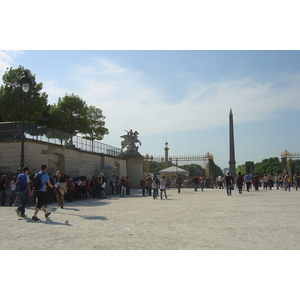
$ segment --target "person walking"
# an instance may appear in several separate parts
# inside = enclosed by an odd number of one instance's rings
[[[244,178],[241,174],[241,172],[239,172],[237,177],[236,178],[236,182],[239,192],[239,194],[243,194],[242,190],[244,181]]]
[[[116,182],[115,177],[115,175],[112,175],[112,179],[110,180],[111,194],[114,195],[115,195],[115,190],[116,184],[115,180]]]
[[[255,191],[259,191],[259,189],[260,179],[258,174],[257,172],[254,176],[253,180],[253,184],[255,189]]]
[[[211,176],[212,188],[217,188],[216,181],[216,177],[214,174]]]
[[[227,194],[228,196],[232,196],[232,192],[231,194],[233,187],[233,176],[232,178],[230,171],[229,173],[228,171],[227,176],[225,176],[224,181],[226,188]]]
[[[120,187],[121,181],[120,179],[117,175],[115,180],[116,190],[116,195],[120,195],[121,189],[121,185]]]
[[[247,192],[249,192],[251,186],[252,178],[249,174],[249,173],[248,171],[244,178],[246,185]]]
[[[223,189],[224,188],[223,185],[223,179],[221,175],[219,175],[217,179],[217,186],[219,186],[219,189]]]
[[[145,196],[146,186],[146,179],[143,177],[140,182],[140,184],[142,191],[142,196]]]
[[[160,180],[160,185],[161,199],[164,199],[162,198],[163,192],[165,197],[167,200],[166,189],[166,180],[164,175]]]
[[[23,167],[22,171],[23,172],[18,175],[16,182],[16,196],[20,202],[20,206],[15,210],[17,216],[26,218],[25,209],[28,203],[28,199],[30,194],[33,195],[32,191],[31,190],[30,180],[28,175],[29,169],[28,167]]]
[[[70,176],[67,176],[66,180],[67,190],[67,202],[71,202],[73,201],[73,197],[75,185],[73,181]]]
[[[125,177],[126,176],[122,176],[120,186],[121,184],[121,190],[120,197],[126,197],[126,193],[127,181]]]
[[[206,181],[204,176],[202,174],[199,178],[200,187],[203,193],[204,186]]]
[[[298,174],[297,173],[296,182],[296,190],[297,192],[299,187],[300,189],[300,175]]]
[[[198,176],[195,175],[193,179],[194,189],[195,192],[197,192],[198,187],[199,183],[199,179]]]
[[[266,189],[267,191],[268,185],[268,177],[265,173],[262,180],[263,180],[263,189]]]
[[[16,178],[14,175],[10,183],[10,199],[9,206],[13,206],[14,202],[15,202],[16,194]]]
[[[146,188],[147,196],[151,196],[152,194],[151,195],[152,190],[151,186],[152,184],[152,180],[149,174],[148,174],[146,178]]]
[[[290,192],[291,182],[291,177],[287,171],[284,177],[285,191],[289,190]]]
[[[1,206],[5,206],[6,198],[6,182],[7,176],[5,175],[3,175],[0,181],[0,185],[1,197]]]
[[[101,173],[100,176],[99,180],[100,180],[101,195],[101,199],[103,199],[107,198],[105,191],[108,180],[107,179],[104,175],[104,173]]]
[[[267,175],[268,181],[268,185],[270,190],[271,190],[274,184],[274,177],[271,172],[270,172],[268,176]]]
[[[130,195],[131,187],[131,182],[129,176],[126,176],[127,185],[126,190],[126,195]]]
[[[41,187],[36,190],[35,189],[36,197],[36,206],[34,214],[32,218],[32,220],[37,221],[41,220],[37,217],[37,215],[40,209],[42,209],[45,215],[45,218],[48,218],[51,213],[52,212],[47,212],[46,207],[46,200],[47,186],[51,187],[49,188],[53,188],[55,187],[51,184],[49,175],[46,173],[47,167],[47,166],[44,162],[41,166],[41,170],[35,175],[35,177],[39,177]]]
[[[181,191],[181,186],[183,182],[182,176],[181,178],[180,174],[178,174],[176,178],[176,179],[175,183],[178,190],[178,193],[182,192]]]
[[[66,179],[65,178],[60,171],[57,171],[56,173],[57,179],[57,183],[56,181],[55,188],[56,200],[58,204],[58,206],[56,207],[63,209],[64,207],[64,198],[67,191]]]
[[[159,181],[156,174],[153,175],[152,183],[151,188],[152,186],[153,194],[153,199],[157,199],[158,193]]]

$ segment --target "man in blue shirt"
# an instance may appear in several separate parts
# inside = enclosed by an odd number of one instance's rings
[[[41,166],[41,171],[36,174],[41,176],[40,177],[41,183],[41,188],[36,191],[35,190],[37,201],[35,212],[33,218],[32,216],[32,220],[37,221],[41,220],[36,216],[41,208],[44,211],[46,219],[51,213],[52,212],[48,212],[47,213],[45,203],[46,205],[46,198],[47,186],[53,188],[53,186],[50,181],[49,175],[46,173],[47,167],[47,166],[44,162]]]
[[[20,199],[21,203],[21,205],[15,210],[16,214],[20,217],[26,217],[25,211],[26,205],[27,207],[29,195],[33,195],[31,191],[31,189],[29,177],[28,175],[29,169],[28,167],[23,167],[22,171],[23,172],[19,174],[17,180],[17,184],[18,186],[20,181],[20,183],[22,188],[21,190],[17,190],[16,193],[17,197]]]
[[[246,184],[247,190],[248,193],[251,185],[251,183],[252,177],[248,174],[250,173],[247,173],[244,178]]]

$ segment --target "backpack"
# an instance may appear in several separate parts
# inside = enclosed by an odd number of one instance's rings
[[[25,188],[25,186],[22,179],[21,178],[20,174],[17,179],[16,183],[16,187],[15,191],[19,193],[22,193]]]
[[[45,175],[45,172],[39,173],[40,172],[36,173],[33,179],[32,180],[32,188],[33,188],[37,191],[41,189],[42,187],[41,177],[44,173]]]
[[[153,178],[151,187],[153,188],[157,188],[157,182],[155,178],[154,180]]]

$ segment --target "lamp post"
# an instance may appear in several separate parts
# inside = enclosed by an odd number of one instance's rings
[[[32,82],[28,75],[28,71],[24,71],[24,75],[22,76],[20,80],[20,84],[22,88],[23,92],[22,114],[22,128],[21,145],[20,168],[21,173],[24,166],[24,151],[25,131],[25,106],[27,93],[29,90],[30,86]]]

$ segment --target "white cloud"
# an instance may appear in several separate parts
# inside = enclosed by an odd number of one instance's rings
[[[14,63],[14,59],[20,54],[23,52],[19,51],[1,51],[0,49],[0,74],[2,74],[0,80],[1,80],[1,84],[3,84],[2,81],[2,76],[5,72],[7,68],[11,67]]]
[[[77,81],[80,86],[79,95],[90,105],[94,105],[102,109],[106,119],[106,124],[112,135],[118,136],[123,133],[125,129],[131,129],[143,132],[144,136],[151,135],[156,132],[173,132],[187,130],[203,130],[227,125],[229,109],[233,109],[235,116],[235,123],[262,120],[270,117],[282,110],[289,108],[300,109],[298,97],[300,91],[299,76],[287,76],[283,75],[274,82],[258,82],[253,79],[247,78],[220,81],[209,84],[195,81],[186,87],[186,96],[175,102],[168,101],[164,91],[159,88],[152,80],[140,72],[111,63],[107,60],[98,60],[94,65],[79,68],[73,80]]]
[[[65,88],[59,87],[58,86],[57,82],[53,81],[46,81],[44,82],[43,83],[43,89],[42,91],[47,93],[48,95],[48,103],[51,104],[57,103],[59,97],[63,97],[65,94],[66,93],[72,93]]]

